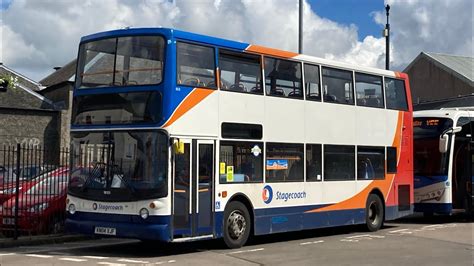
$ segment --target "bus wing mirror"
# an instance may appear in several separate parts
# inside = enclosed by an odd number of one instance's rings
[[[184,154],[184,142],[182,142],[182,141],[178,139],[179,140],[175,140],[173,144],[173,150],[175,154]]]
[[[439,139],[439,152],[442,153],[446,153],[448,149],[448,145],[449,139],[447,134],[442,134]]]
[[[453,127],[452,132],[454,133],[458,133],[462,131],[462,127]]]

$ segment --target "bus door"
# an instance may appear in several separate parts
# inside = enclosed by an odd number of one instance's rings
[[[453,186],[453,196],[452,201],[454,209],[464,209],[468,211],[471,209],[472,201],[472,147],[472,136],[470,118],[468,117],[460,117],[457,123],[457,127],[462,127],[462,130],[458,133],[456,133],[456,139],[454,147],[453,166],[453,170],[452,172],[453,176],[452,180]]]
[[[184,153],[174,155],[174,163],[173,172],[174,178],[173,201],[173,231],[174,238],[187,237],[194,237],[198,236],[209,235],[213,233],[213,183],[215,154],[214,149],[214,141],[211,140],[181,139],[184,144]]]

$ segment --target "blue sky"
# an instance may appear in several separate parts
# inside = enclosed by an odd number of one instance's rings
[[[376,24],[373,18],[372,13],[376,11],[384,11],[384,0],[308,0],[314,12],[320,16],[342,24],[348,25],[353,24],[358,27],[359,36],[359,40],[363,40],[366,36],[371,35],[375,37],[381,37],[382,26]]]
[[[1,4],[0,8],[2,9],[2,10],[7,8],[13,0],[0,0]]]

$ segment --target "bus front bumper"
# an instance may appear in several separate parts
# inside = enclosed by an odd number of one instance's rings
[[[170,228],[169,226],[171,221],[170,216],[151,216],[146,219],[143,219],[137,215],[102,214],[90,213],[82,213],[76,212],[74,215],[68,214],[65,225],[67,232],[89,235],[94,235],[102,237],[109,237],[128,238],[146,240],[155,240],[167,242],[171,241]]]

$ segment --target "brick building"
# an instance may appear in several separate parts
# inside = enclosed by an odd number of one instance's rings
[[[422,52],[411,62],[403,72],[409,73],[414,109],[418,110],[437,109],[445,107],[457,107],[474,106],[474,58],[470,57],[459,56]]]
[[[38,93],[42,86],[38,83],[10,69],[4,65],[0,63],[0,77],[16,77],[18,80],[16,87],[10,87],[0,91],[0,145],[15,145],[19,143],[27,147],[38,146],[43,146],[48,149],[55,150],[59,149],[60,145],[58,141],[60,126],[61,114],[55,108],[53,102]]]

